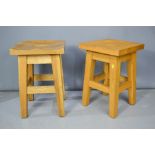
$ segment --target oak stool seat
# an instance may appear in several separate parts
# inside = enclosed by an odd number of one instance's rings
[[[22,118],[24,118],[28,117],[28,98],[30,101],[34,100],[34,94],[52,93],[56,93],[58,109],[59,116],[64,116],[65,112],[64,111],[64,94],[65,92],[64,87],[64,83],[62,65],[62,60],[61,55],[64,54],[64,41],[58,40],[27,40],[29,41],[25,41],[17,43],[16,46],[10,49],[10,54],[13,55],[18,56],[18,63],[19,85],[20,107],[20,113]],[[52,66],[53,74],[34,74],[34,65],[36,64],[51,64]],[[34,86],[34,81],[54,81],[54,86]]]
[[[80,43],[79,48],[86,50],[86,54],[85,71],[83,89],[82,102],[85,107],[89,104],[90,94],[91,88],[99,90],[107,94],[109,94],[109,115],[113,118],[117,116],[118,110],[118,104],[119,94],[122,92],[127,89],[128,90],[129,102],[132,105],[136,103],[136,52],[139,50],[144,49],[144,44],[139,43],[120,40],[115,40],[110,39],[106,40],[98,40]],[[94,75],[95,65],[96,61],[104,62],[103,70],[104,71],[96,75]],[[123,62],[127,62],[127,76],[125,76],[121,75],[121,63]]]

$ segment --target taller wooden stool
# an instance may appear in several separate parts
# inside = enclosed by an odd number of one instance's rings
[[[129,104],[131,104],[132,105],[136,103],[136,52],[139,50],[144,48],[144,44],[143,44],[132,42],[117,40],[96,40],[98,41],[93,41],[81,43],[79,47],[86,50],[85,74],[84,77],[83,93],[82,100],[83,105],[86,106],[89,104],[90,92],[91,88],[99,90],[105,93],[109,94],[110,99],[109,100],[109,115],[113,118],[117,116],[118,110],[118,104],[119,94],[128,88]],[[95,63],[96,61],[100,61],[105,63],[104,64],[103,72],[97,75],[94,75]],[[127,76],[122,76],[121,73],[121,63],[123,62],[127,62]],[[105,83],[100,83],[103,79]]]
[[[33,100],[33,94],[54,93],[56,93],[58,109],[59,116],[64,116],[65,112],[64,111],[64,85],[63,76],[62,63],[61,54],[64,54],[64,41],[52,40],[32,40],[28,41],[24,41],[20,43],[18,43],[15,47],[10,49],[10,54],[18,56],[18,62],[19,84],[20,105],[20,109],[21,117],[25,119],[28,115],[28,106],[27,102],[29,97],[29,100]],[[52,66],[53,74],[34,74],[34,64],[51,64]],[[34,86],[34,81],[51,81],[54,80],[54,86]]]

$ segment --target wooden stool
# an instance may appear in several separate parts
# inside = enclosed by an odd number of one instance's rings
[[[10,49],[10,54],[18,56],[18,62],[19,84],[20,105],[20,109],[21,117],[24,118],[28,117],[28,109],[27,98],[29,98],[29,100],[33,100],[33,94],[54,93],[56,93],[59,116],[64,116],[64,85],[63,76],[62,65],[61,54],[64,54],[64,41],[48,40],[34,40],[30,41],[24,41],[20,43],[18,43],[15,47]],[[34,64],[52,64],[53,74],[34,74],[33,67]],[[35,80],[36,81],[51,81],[54,80],[54,86],[33,86]]]
[[[136,52],[139,50],[144,48],[144,44],[143,44],[132,42],[117,40],[96,40],[98,41],[94,41],[81,43],[79,47],[86,50],[86,56],[85,71],[84,80],[83,91],[82,102],[85,107],[89,104],[90,92],[91,88],[99,90],[110,95],[109,106],[109,115],[113,118],[117,116],[118,110],[118,104],[119,94],[128,88],[129,104],[134,105],[136,101]],[[95,75],[94,74],[95,66],[95,62],[98,61],[104,62],[104,68],[102,73]],[[127,77],[125,76],[121,76],[121,63],[123,62],[127,62]],[[103,80],[105,80],[103,84],[99,83],[99,82]]]

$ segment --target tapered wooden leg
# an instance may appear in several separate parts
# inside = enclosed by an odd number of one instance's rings
[[[66,99],[65,89],[64,82],[63,69],[62,60],[62,56],[60,56],[61,67],[62,69],[61,68],[62,74],[61,72],[62,78],[62,83],[63,87],[64,99]]]
[[[90,93],[91,89],[89,86],[89,82],[91,79],[92,81],[94,77],[95,63],[96,61],[92,59],[93,54],[91,52],[87,52],[86,55],[85,68],[84,81],[83,88],[82,103],[85,107],[86,106],[89,104],[90,97]]]
[[[54,55],[56,56],[52,56],[53,73],[54,81],[56,92],[57,101],[59,116],[63,117],[65,115],[64,108],[64,95],[62,77],[62,70],[61,63],[61,59],[59,55]]]
[[[18,56],[18,65],[19,81],[19,88],[20,104],[20,113],[22,118],[24,118],[28,117],[28,111],[27,96],[27,63],[26,56]]]
[[[104,63],[104,71],[105,77],[104,84],[105,86],[109,86],[109,63]],[[103,93],[104,95],[108,95],[108,93]]]
[[[29,64],[28,67],[28,84],[29,86],[33,86],[34,82],[34,66],[31,64]],[[28,97],[29,101],[33,101],[34,99],[34,95],[33,94],[29,94]]]
[[[119,58],[115,58],[115,61],[112,63],[110,63],[110,88],[109,92],[110,90],[109,95],[110,95],[109,98],[110,96],[109,101],[109,113],[110,117],[115,118],[117,115],[118,111],[118,107],[119,91],[119,87],[120,71],[120,63],[118,59]]]
[[[108,63],[104,63],[104,68],[105,78],[104,83],[107,87],[109,84],[109,64]]]
[[[128,91],[129,103],[129,104],[134,105],[136,102],[136,53],[132,53],[134,54],[131,54],[131,59],[128,63],[127,65],[128,75],[128,79],[131,83],[131,85]]]

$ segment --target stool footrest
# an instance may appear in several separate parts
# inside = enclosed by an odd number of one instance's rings
[[[105,73],[100,73],[94,76],[94,81],[98,82],[99,81],[105,80],[105,75],[106,77]],[[128,81],[128,77],[126,76],[121,75],[120,78],[120,82],[123,82]],[[109,79],[111,78],[109,77],[108,77]]]
[[[121,75],[120,78],[120,82],[124,82],[128,81],[128,77],[126,76]]]
[[[109,93],[109,88],[108,87],[104,85],[93,81],[89,81],[89,85],[90,87],[101,91],[107,93]]]
[[[130,88],[130,84],[131,85],[129,81],[125,82],[124,83],[120,85],[119,89],[119,93],[120,93],[129,88]]]
[[[97,82],[105,79],[105,73],[100,73],[94,76],[94,80]]]
[[[28,86],[27,89],[27,94],[38,94],[51,93],[55,93],[56,91],[55,92],[55,87],[53,86]]]
[[[54,74],[34,74],[34,81],[53,81],[54,80],[53,75]]]

